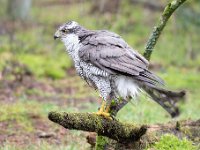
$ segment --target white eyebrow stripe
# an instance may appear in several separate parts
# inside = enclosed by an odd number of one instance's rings
[[[72,21],[71,24],[67,24],[67,28],[70,28],[68,29],[73,28],[79,25],[78,24],[78,23],[74,21]]]

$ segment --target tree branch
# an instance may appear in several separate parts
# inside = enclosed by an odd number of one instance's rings
[[[113,120],[104,118],[104,117],[96,115],[97,114],[87,113],[67,113],[63,112],[63,113],[54,112],[50,112],[48,116],[49,119],[54,122],[59,124],[64,127],[68,129],[73,129],[87,131],[91,132],[95,132],[99,135],[101,136],[105,136],[120,142],[124,142],[137,141],[140,137],[146,133],[147,128],[148,127],[144,125],[140,127],[132,124],[125,124],[118,121],[114,119]]]
[[[87,113],[69,113],[61,112],[63,113],[55,112],[50,112],[48,117],[52,121],[62,126],[67,129],[73,129],[92,132],[96,132],[98,136],[96,138],[95,134],[92,134],[93,141],[93,145],[97,142],[96,149],[102,149],[106,147],[111,147],[119,150],[118,146],[122,149],[136,149],[143,149],[147,147],[147,145],[152,144],[159,141],[160,137],[166,133],[175,135],[181,138],[186,137],[194,142],[198,144],[200,141],[199,137],[200,135],[200,120],[194,121],[189,120],[181,121],[175,121],[164,124],[146,125],[136,125],[132,124],[122,123],[116,120],[106,119],[102,117],[95,114]]]
[[[164,28],[168,20],[175,10],[182,4],[187,0],[174,0],[166,6],[162,15],[157,25],[154,27],[152,32],[148,40],[146,45],[144,54],[143,54],[146,59],[149,60],[150,60],[151,55],[154,48],[160,35]]]

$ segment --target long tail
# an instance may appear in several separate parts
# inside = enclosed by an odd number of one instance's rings
[[[178,92],[174,92],[169,90],[164,89],[164,81],[152,72],[148,70],[144,70],[146,71],[141,72],[139,76],[138,76],[135,78],[139,81],[138,83],[143,90],[146,91],[151,98],[163,107],[171,116],[171,117],[175,117],[179,115],[179,110],[177,106],[176,105],[177,102],[181,100],[184,96],[185,95],[185,91]]]
[[[176,107],[176,103],[184,97],[185,93],[185,91],[178,92],[174,92],[169,90],[167,90],[163,88],[152,86],[147,85],[143,85],[142,88],[150,95],[152,99],[162,106],[171,116],[173,118],[179,115],[179,110],[177,106]]]

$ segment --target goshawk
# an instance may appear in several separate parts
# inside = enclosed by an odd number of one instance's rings
[[[183,97],[185,93],[183,92],[175,92],[165,89],[164,90],[164,86],[163,80],[150,71],[148,69],[149,62],[141,55],[136,51],[129,46],[120,36],[112,32],[105,30],[89,30],[83,27],[74,21],[70,21],[60,26],[56,32],[54,36],[55,39],[59,38],[63,42],[66,47],[67,51],[73,60],[77,72],[79,76],[83,79],[91,86],[99,91],[101,96],[103,100],[102,104],[97,114],[109,117],[109,108],[112,100],[115,100],[120,98],[126,100],[131,98],[135,98],[141,90],[145,91],[151,98],[159,104],[173,117],[177,116],[179,113],[179,111],[175,104],[179,98]]]

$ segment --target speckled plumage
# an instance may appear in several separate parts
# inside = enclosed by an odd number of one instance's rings
[[[163,82],[160,78],[148,70],[148,61],[141,55],[136,51],[131,48],[120,36],[114,33],[104,30],[97,30],[99,31],[89,30],[84,28],[77,23],[72,21],[61,26],[55,34],[55,36],[61,38],[66,47],[67,51],[73,60],[77,72],[89,85],[93,87],[99,91],[102,98],[109,103],[111,99],[116,99],[120,97],[127,99],[131,97],[136,97],[140,89],[145,91],[158,103],[164,108],[173,116],[178,115],[178,110],[175,106],[175,101],[171,98],[181,97],[184,93],[178,93],[166,90],[162,88]]]

